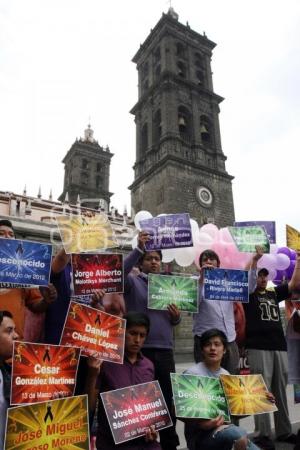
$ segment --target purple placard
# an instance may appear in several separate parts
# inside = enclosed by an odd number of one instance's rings
[[[189,214],[185,213],[180,214],[174,214],[164,215],[140,221],[140,225],[141,229],[148,232],[150,236],[150,240],[145,245],[147,251],[162,250],[167,249],[189,247],[193,246],[192,234]]]
[[[268,237],[270,244],[275,244],[276,242],[276,226],[275,221],[243,221],[241,222],[234,222],[234,226],[236,227],[255,226],[260,226],[264,227]]]

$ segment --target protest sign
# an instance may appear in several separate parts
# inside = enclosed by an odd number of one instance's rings
[[[6,283],[16,285],[19,287],[31,285],[32,286],[47,286],[49,282],[49,278],[52,254],[52,246],[48,244],[42,244],[40,243],[15,239],[8,239],[0,238],[0,283]]]
[[[88,412],[87,395],[82,396],[78,396],[9,408],[7,414],[5,450],[50,450],[54,449],[67,450],[72,449],[89,450],[89,431]]]
[[[65,251],[67,254],[74,253],[92,252],[94,251],[117,247],[118,243],[115,238],[113,229],[106,215],[102,214],[98,214],[94,216],[86,216],[82,215],[74,216],[55,216]]]
[[[227,402],[223,390],[220,380],[217,378],[187,374],[180,374],[170,373],[176,414],[177,417],[194,418],[212,419],[222,415],[225,421],[230,421],[230,419]]]
[[[256,226],[260,226],[264,228],[267,234],[268,239],[271,245],[276,243],[276,225],[275,221],[242,221],[240,222],[234,222],[234,227]]]
[[[14,345],[12,361],[11,404],[30,403],[34,403],[52,399],[72,396],[74,392],[76,381],[76,376],[80,353],[80,348],[22,342],[15,341]]]
[[[148,308],[162,310],[167,309],[168,304],[175,304],[180,310],[190,312],[198,312],[198,280],[190,277],[161,275],[148,273]]]
[[[99,289],[104,289],[108,293],[112,292],[117,293],[123,292],[123,254],[72,254],[71,260],[72,264],[73,283],[75,296],[80,296],[89,295]]]
[[[74,346],[81,348],[82,351],[81,356],[88,356],[97,354],[98,358],[108,361],[121,364],[123,363],[125,331],[125,320],[98,310],[83,304],[78,303],[71,301],[69,307],[60,343],[61,345]]]
[[[159,385],[157,381],[150,382],[101,393],[101,397],[115,443],[117,444],[137,438],[144,435],[147,428],[153,426],[158,430],[171,426],[172,424],[168,409]]]
[[[192,247],[193,245],[192,234],[189,214],[184,213],[182,214],[174,214],[164,215],[149,219],[142,220],[139,222],[142,230],[147,231],[151,238],[145,244],[146,251],[151,251],[187,247]]]
[[[204,300],[238,301],[245,303],[249,303],[248,282],[248,271],[240,270],[214,268],[216,269],[205,269],[204,274]]]
[[[249,252],[256,253],[256,246],[262,247],[264,253],[270,253],[270,244],[266,232],[264,228],[260,226],[247,226],[243,227],[227,227],[237,247],[240,252]]]
[[[294,228],[288,225],[286,225],[286,237],[287,247],[297,251],[300,251],[300,232]]]
[[[277,411],[275,404],[269,401],[266,395],[268,391],[261,374],[253,375],[220,375],[220,377],[228,403],[231,416],[232,415],[253,415]]]

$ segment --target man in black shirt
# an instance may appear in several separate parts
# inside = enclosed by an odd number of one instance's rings
[[[286,392],[287,378],[287,347],[280,316],[279,302],[288,298],[292,290],[300,284],[300,253],[298,253],[294,272],[292,278],[288,284],[283,285],[272,288],[267,288],[269,271],[262,267],[257,273],[257,282],[255,291],[249,295],[249,303],[243,304],[246,317],[246,333],[245,346],[248,351],[248,357],[251,373],[261,373],[269,390],[274,394],[278,410],[274,415],[274,421],[277,440],[291,443],[295,442],[296,436],[292,434],[292,430],[288,412]],[[276,449],[271,439],[271,426],[269,414],[255,415],[255,430],[259,433],[254,442],[265,449]],[[250,276],[256,273],[257,263],[262,254],[259,248],[257,252],[253,257]]]

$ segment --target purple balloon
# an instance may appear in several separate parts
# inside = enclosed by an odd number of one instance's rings
[[[290,254],[290,260],[295,261],[296,259],[296,251],[292,249],[290,249],[291,256]]]
[[[287,255],[291,260],[290,255],[291,257],[291,250],[287,247],[280,247],[277,251],[277,253],[281,253]]]
[[[292,277],[296,262],[297,261],[292,260],[290,263],[289,267],[286,270],[287,278],[290,280]]]
[[[287,270],[277,270],[275,278],[272,280],[274,284],[278,285],[279,284],[284,280],[282,279],[286,279],[287,277]]]

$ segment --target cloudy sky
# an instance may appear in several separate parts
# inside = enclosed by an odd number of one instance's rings
[[[63,167],[61,160],[76,138],[82,136],[90,117],[95,136],[101,145],[108,145],[115,155],[112,161],[110,190],[115,193],[111,203],[122,211],[125,204],[130,208],[130,195],[127,188],[133,180],[132,166],[135,158],[135,125],[129,111],[137,99],[137,73],[131,58],[171,3],[164,0],[117,0],[108,2],[103,0],[0,0],[0,82],[1,168],[0,189],[21,194],[26,183],[28,195],[35,196],[41,184],[43,197],[47,198],[52,187],[54,199],[62,193]],[[188,22],[192,28],[217,43],[212,62],[215,92],[224,97],[220,117],[223,150],[227,157],[227,171],[236,177],[233,184],[236,216],[236,220],[276,220],[279,243],[284,244],[284,227],[286,222],[300,230],[299,195],[299,165],[300,69],[300,2],[296,0],[208,0],[173,0],[172,4],[182,23]]]

